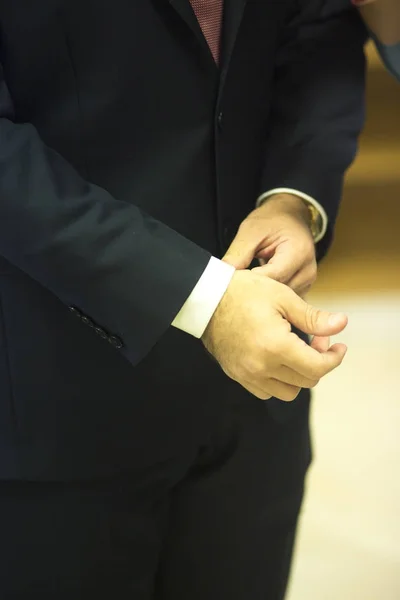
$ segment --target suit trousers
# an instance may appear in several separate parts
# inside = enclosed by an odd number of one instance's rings
[[[150,467],[120,473],[108,478],[69,482],[0,481],[0,600],[88,600],[104,598],[143,600],[281,600],[285,596],[297,520],[302,501],[304,479],[310,460],[310,447],[308,421],[308,392],[303,391],[295,402],[300,409],[295,410],[293,418],[279,420],[272,416],[267,404],[247,395],[246,400],[230,404],[213,427],[207,444],[185,443],[178,454]]]

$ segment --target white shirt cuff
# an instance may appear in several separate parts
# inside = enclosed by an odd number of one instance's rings
[[[281,194],[285,193],[295,195],[312,205],[317,209],[320,214],[321,218],[321,230],[318,236],[315,240],[316,243],[320,241],[324,236],[327,230],[328,222],[328,218],[326,212],[322,206],[312,197],[302,192],[295,189],[287,188],[276,188],[267,192],[266,192],[259,196],[256,203],[257,208],[262,205],[267,199],[276,194]]]
[[[235,271],[235,268],[212,256],[210,261],[196,285],[178,314],[172,323],[173,326],[197,338],[201,338],[216,309],[227,289]]]

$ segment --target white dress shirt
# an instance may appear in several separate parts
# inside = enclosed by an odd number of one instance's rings
[[[235,271],[235,268],[216,258],[212,257],[195,287],[172,323],[173,326],[197,338],[201,338],[209,322],[228,287]],[[295,195],[312,205],[319,211],[322,221],[322,227],[319,237],[314,241],[318,242],[322,239],[326,232],[328,221],[326,213],[322,206],[313,198],[301,192],[288,188],[277,188],[263,194],[258,198],[256,206],[259,206],[275,194],[287,193]]]

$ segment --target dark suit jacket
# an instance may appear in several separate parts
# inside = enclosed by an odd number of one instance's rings
[[[221,373],[196,341],[169,326],[213,254],[221,255],[260,193],[279,186],[301,189],[324,205],[330,220],[330,230],[319,250],[323,255],[330,241],[341,192],[343,173],[353,157],[363,116],[364,31],[355,14],[320,0],[226,0],[221,70],[216,67],[187,0],[0,0],[0,56],[3,92],[0,137],[0,477],[54,479],[105,474],[157,461],[177,451],[177,441],[190,436],[215,409],[216,399],[245,393]]]

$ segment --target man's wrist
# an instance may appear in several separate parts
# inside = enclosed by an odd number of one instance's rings
[[[195,287],[176,317],[172,323],[173,326],[197,338],[201,338],[228,287],[235,272],[235,268],[228,264],[214,257],[212,257]]]
[[[303,203],[306,222],[309,224],[315,243],[317,243],[322,240],[327,230],[328,224],[328,220],[327,215],[323,207],[313,198],[307,194],[292,188],[276,188],[260,195],[256,202],[256,206],[259,207],[272,199],[282,198],[286,203],[291,202],[295,208],[295,206],[300,207],[299,201],[293,199],[298,198]]]
[[[268,207],[274,205],[274,211],[276,206],[281,207],[281,209],[290,212],[292,212],[297,215],[304,219],[307,224],[310,224],[310,215],[307,204],[305,203],[303,199],[296,195],[287,193],[277,193],[268,197],[268,201],[265,201],[260,204],[259,207],[265,207],[268,211]]]

